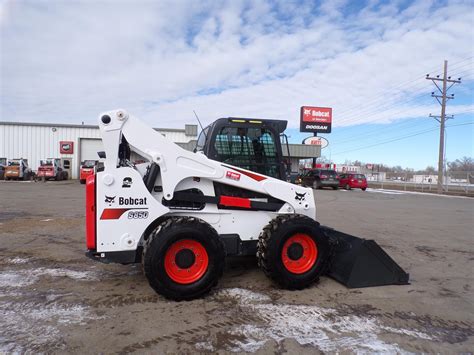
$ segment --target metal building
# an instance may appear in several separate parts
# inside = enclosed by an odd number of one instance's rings
[[[11,122],[0,122],[0,160],[4,158],[9,159],[26,158],[31,169],[37,171],[40,159],[51,158],[60,158],[64,167],[68,172],[71,179],[79,179],[79,171],[81,162],[85,160],[98,160],[97,152],[103,150],[98,126],[90,125]],[[154,128],[172,141],[189,150],[193,150],[196,146],[198,130],[197,125],[185,125],[185,129]],[[320,146],[297,144],[289,144],[289,151],[283,146],[283,156],[290,157],[291,171],[297,172],[299,167],[299,160],[320,157],[321,151]]]
[[[19,158],[27,158],[29,166],[36,171],[40,160],[47,158],[60,158],[65,169],[69,171],[69,176],[73,179],[78,179],[80,165],[83,160],[98,160],[97,151],[103,151],[98,125],[90,125],[58,124],[11,122],[0,122],[0,158],[14,159]],[[197,125],[185,125],[185,129],[156,129],[172,141],[177,143],[188,144],[197,138]]]

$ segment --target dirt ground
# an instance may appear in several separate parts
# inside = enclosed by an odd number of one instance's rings
[[[473,291],[474,249],[474,199],[381,191],[344,191],[320,190],[316,192],[318,221],[347,233],[375,240],[411,275],[411,285],[356,289],[349,289],[324,276],[317,285],[303,291],[286,291],[276,288],[257,267],[255,258],[234,258],[228,260],[225,273],[215,290],[205,298],[189,302],[173,302],[156,295],[148,285],[139,265],[104,265],[84,257],[84,186],[75,181],[62,182],[0,182],[0,352],[137,353],[255,352],[260,353],[377,352],[408,352],[449,353],[468,352],[474,350],[474,296]]]

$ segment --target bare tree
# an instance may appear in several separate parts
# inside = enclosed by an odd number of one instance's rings
[[[474,171],[474,159],[470,157],[464,157],[456,160],[452,162],[448,162],[448,167],[450,172],[461,172],[459,171],[466,172],[470,172]]]

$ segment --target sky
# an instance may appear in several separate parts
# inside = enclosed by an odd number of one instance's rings
[[[448,60],[448,74],[454,78],[462,77],[462,83],[451,88],[454,98],[448,102],[447,114],[455,116],[447,124],[446,160],[450,161],[466,156],[474,157],[474,3],[470,1],[351,1],[347,0],[309,1],[234,0],[230,1],[130,0],[108,1],[0,0],[0,121],[10,121],[96,124],[99,113],[120,107],[155,127],[182,128],[185,123],[195,123],[194,109],[205,125],[220,117],[249,117],[288,120],[290,142],[299,143],[310,134],[299,132],[299,112],[302,105],[333,107],[333,126],[331,134],[322,134],[330,143],[321,154],[337,163],[360,161],[421,169],[429,165],[437,167],[439,134],[439,125],[429,114],[440,115],[440,106],[430,94],[438,89],[425,76],[442,74],[443,60]]]

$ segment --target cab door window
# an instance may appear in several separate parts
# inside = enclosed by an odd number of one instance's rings
[[[257,127],[222,127],[216,136],[214,147],[217,155],[216,160],[273,177],[280,178],[280,163],[278,160],[276,143],[274,135],[271,131]]]

